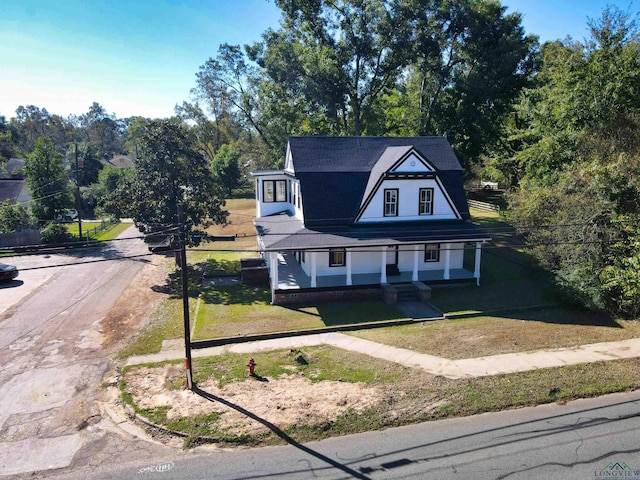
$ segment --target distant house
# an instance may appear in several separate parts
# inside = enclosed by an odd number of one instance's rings
[[[8,199],[13,204],[27,204],[31,199],[31,195],[24,176],[24,167],[25,161],[17,158],[11,158],[5,162],[4,166],[0,166],[0,204]]]
[[[340,296],[380,295],[391,303],[397,301],[394,293],[403,285],[415,290],[419,298],[428,298],[429,284],[480,282],[481,245],[491,237],[471,223],[462,180],[461,165],[444,137],[290,137],[283,170],[254,172],[256,191],[258,249],[267,261],[273,303],[285,303]]]
[[[0,166],[0,178],[5,179],[21,179],[25,178],[24,169],[25,161],[21,159],[15,158],[11,158],[5,162],[4,166]]]
[[[31,195],[27,185],[27,181],[23,179],[10,179],[0,178],[0,203],[1,203],[8,199],[13,204],[27,204],[31,199]]]

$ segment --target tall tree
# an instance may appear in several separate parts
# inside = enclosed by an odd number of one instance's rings
[[[322,112],[332,132],[339,134],[361,135],[365,133],[379,133],[369,131],[368,127],[376,123],[373,117],[376,104],[382,96],[395,86],[395,82],[407,62],[408,46],[407,30],[397,12],[396,2],[377,0],[306,1],[278,0],[277,3],[283,13],[282,29],[278,32],[267,32],[264,36],[265,43],[264,50],[256,59],[265,69],[273,84],[286,85],[290,91],[300,91],[310,112]]]
[[[16,204],[12,204],[10,199],[5,199],[0,205],[0,233],[12,233],[24,228],[31,226],[32,222],[27,209],[24,205]]]
[[[209,159],[213,159],[219,150],[224,144],[228,144],[238,139],[242,129],[231,111],[218,110],[214,113],[212,113],[213,119],[207,116],[198,103],[183,102],[183,104],[175,107],[176,114],[180,119],[193,125],[191,130],[196,137],[198,146],[204,155]]]
[[[79,117],[80,124],[86,141],[92,143],[101,156],[111,157],[115,153],[119,153],[122,149],[122,143],[121,138],[124,133],[124,128],[117,119],[114,114],[108,114],[105,108],[95,101],[89,108],[88,112]]]
[[[135,163],[135,174],[129,186],[130,200],[130,210],[137,223],[145,233],[155,232],[159,230],[169,230],[177,225],[177,207],[180,202],[184,205],[186,218],[186,227],[190,232],[199,231],[214,223],[222,223],[226,221],[227,212],[223,209],[224,201],[221,189],[214,180],[207,160],[197,149],[194,137],[187,127],[176,119],[151,121],[146,127],[140,139],[140,154]]]
[[[25,155],[32,151],[35,146],[36,139],[40,137],[48,137],[47,127],[51,117],[48,111],[43,108],[41,109],[33,105],[27,105],[26,107],[21,105],[16,110],[16,116],[11,119],[17,133],[16,143],[20,151]]]
[[[256,83],[257,73],[255,67],[248,61],[240,46],[224,44],[219,47],[218,56],[207,60],[200,68],[196,75],[197,83],[192,92],[195,97],[205,102],[214,118],[220,119],[225,111],[233,108],[241,115],[248,127],[254,129],[267,145],[273,146],[271,140],[265,132],[257,111],[256,96]]]
[[[239,163],[240,153],[235,147],[228,145],[223,145],[218,152],[211,163],[211,168],[215,179],[222,187],[227,195],[231,196],[233,189],[238,188],[241,184],[241,175]]]
[[[525,167],[519,191],[514,197],[513,218],[537,247],[534,251],[540,260],[549,268],[572,298],[586,306],[600,308],[622,315],[634,316],[640,313],[640,289],[635,270],[640,258],[640,206],[640,43],[640,39],[633,20],[624,12],[608,7],[598,21],[590,21],[592,37],[585,43],[565,41],[546,44],[542,50],[542,67],[536,80],[537,84],[527,97],[530,103],[528,119],[521,127],[531,133],[518,155],[519,162]]]
[[[0,116],[0,168],[2,168],[6,162],[8,160],[14,156],[16,152],[16,149],[13,136],[14,136],[13,130],[10,124],[6,120],[5,116]]]
[[[500,126],[508,115],[533,72],[537,39],[533,36],[525,36],[519,13],[506,14],[506,8],[497,1],[456,0],[442,1],[403,1],[403,21],[412,25],[412,63],[408,83],[408,94],[412,101],[417,123],[415,133],[422,135],[446,135],[464,165],[475,163],[500,137]]]
[[[134,169],[130,167],[126,168],[119,168],[111,166],[105,166],[99,173],[97,182],[93,183],[90,188],[89,193],[91,200],[96,206],[96,213],[100,214],[105,213],[116,218],[131,217],[135,215],[131,210],[130,197],[135,184],[133,184],[135,173]]]
[[[357,135],[417,134],[447,135],[464,164],[474,162],[499,139],[500,127],[529,77],[537,44],[535,37],[525,37],[519,14],[510,14],[494,0],[276,0],[282,12],[281,28],[264,32],[262,42],[246,47],[223,45],[216,59],[211,59],[198,71],[196,91],[199,99],[207,99],[212,115],[225,102],[244,118],[249,131],[257,134],[275,158],[282,158],[287,136],[294,134]]]
[[[64,209],[70,207],[73,203],[72,197],[69,190],[69,181],[67,177],[61,154],[56,151],[53,143],[50,139],[39,137],[35,142],[35,148],[28,156],[25,166],[27,181],[33,197],[32,206],[32,212],[39,221],[53,220],[55,215]]]
[[[141,137],[147,124],[151,122],[151,120],[143,117],[138,116],[136,117],[132,117],[128,119],[128,124],[126,132],[126,138],[125,147],[129,154],[137,158],[139,154],[139,146]]]
[[[87,186],[98,181],[99,172],[105,166],[100,160],[98,153],[94,146],[89,143],[83,142],[79,144],[74,144],[70,146],[67,152],[67,161],[73,174],[72,176],[79,186]],[[76,155],[78,156],[77,165],[78,168],[76,170]]]

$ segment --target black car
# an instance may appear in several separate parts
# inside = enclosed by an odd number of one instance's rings
[[[14,266],[9,265],[0,263],[0,281],[10,281],[14,279],[18,276],[18,269]]]

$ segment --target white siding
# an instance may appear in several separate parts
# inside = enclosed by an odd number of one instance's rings
[[[424,162],[418,157],[412,153],[399,165],[392,170],[395,172],[431,172],[435,170],[431,167]]]
[[[443,189],[435,179],[405,179],[401,180],[387,180],[383,181],[360,218],[358,222],[388,222],[414,220],[420,220],[424,221],[435,220],[455,219],[459,218]],[[418,215],[419,201],[419,192],[420,188],[434,188],[433,215]],[[384,217],[384,189],[398,189],[399,196],[398,201],[398,216]]]
[[[352,274],[375,274],[380,273],[382,247],[372,247],[370,248],[351,249],[351,264]],[[316,271],[317,276],[340,275],[346,275],[347,266],[337,267],[329,267],[329,251],[316,251],[317,258]],[[403,272],[409,272],[413,271],[414,245],[404,245],[399,247],[398,260],[398,269]],[[440,258],[439,262],[424,262],[424,245],[420,245],[418,252],[418,271],[437,270],[443,270],[445,265],[443,245],[441,245]],[[450,269],[463,269],[464,243],[451,244],[450,259]],[[310,276],[311,252],[306,252],[306,262],[301,265],[306,274]],[[393,263],[395,253],[393,247],[388,247],[387,252],[387,263]]]
[[[257,186],[258,190],[256,193],[257,202],[256,203],[256,214],[257,218],[271,215],[282,212],[288,211],[294,214],[293,205],[289,201],[292,197],[289,190],[291,182],[290,181],[290,177],[283,175],[267,175],[258,177]],[[264,192],[263,187],[264,181],[270,181],[273,180],[284,180],[287,185],[286,202],[264,202],[263,193]]]

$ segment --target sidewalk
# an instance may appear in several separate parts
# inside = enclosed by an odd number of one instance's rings
[[[453,360],[420,353],[410,350],[390,346],[339,333],[322,333],[301,336],[264,340],[193,350],[191,355],[196,358],[232,353],[252,354],[256,352],[309,346],[328,345],[397,363],[412,368],[419,368],[429,373],[454,379],[488,376],[585,363],[640,357],[640,338],[612,342],[592,344],[566,348],[496,355],[469,359]],[[184,341],[180,340],[164,341],[162,351],[156,354],[130,357],[126,365],[159,362],[184,358]]]

